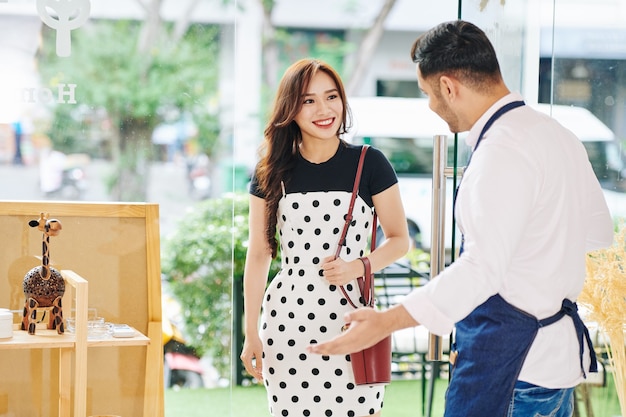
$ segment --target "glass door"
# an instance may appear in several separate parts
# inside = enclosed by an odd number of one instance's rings
[[[452,218],[452,195],[469,154],[462,135],[451,135],[445,124],[429,110],[417,86],[415,68],[408,55],[415,37],[442,21],[464,18],[483,28],[494,43],[508,87],[523,94],[526,102],[554,116],[582,139],[617,224],[626,214],[626,189],[623,144],[626,137],[625,2],[614,0],[502,0],[425,2],[410,0],[309,1],[83,0],[78,1],[0,0],[0,199],[36,201],[145,202],[159,203],[163,303],[165,416],[198,415],[210,408],[216,413],[237,417],[268,412],[264,387],[240,369],[241,279],[247,239],[247,188],[278,80],[287,66],[301,57],[317,57],[335,66],[345,82],[357,124],[346,140],[375,145],[388,157],[397,172],[413,246],[411,252],[412,267],[428,274],[433,228],[432,177],[435,134],[446,136],[442,212],[443,245],[440,258],[446,265],[454,261],[460,240]],[[420,409],[427,399],[409,396],[392,384],[385,402]],[[593,399],[598,415],[618,414],[610,406],[614,400],[599,389]],[[439,413],[446,384],[445,374],[433,392],[434,414]],[[0,388],[0,414],[7,413],[5,392]],[[75,248],[77,257],[89,256],[80,245]]]

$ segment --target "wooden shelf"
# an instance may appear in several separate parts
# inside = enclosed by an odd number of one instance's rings
[[[37,329],[35,335],[31,335],[26,331],[19,329],[19,325],[14,325],[13,338],[0,339],[0,350],[14,349],[18,349],[22,348],[27,349],[66,348],[73,348],[76,342],[75,335],[71,333],[66,333],[59,335],[56,330],[42,329]],[[144,346],[150,344],[150,339],[136,330],[136,336],[125,338],[115,338],[111,336],[96,339],[87,337],[87,347],[138,346]]]
[[[69,335],[66,333],[61,335],[57,334],[56,330],[38,329],[37,330],[35,335],[31,335],[26,331],[20,330],[14,326],[13,337],[6,339],[0,339],[0,350],[15,349],[23,348],[28,349],[66,348],[73,348],[75,345],[75,339],[73,335]]]
[[[136,330],[136,335],[132,337],[124,338],[117,338],[110,336],[94,339],[88,337],[87,342],[87,347],[110,347],[121,346],[119,347],[128,346],[144,346],[150,344],[150,339],[144,335],[137,331]]]

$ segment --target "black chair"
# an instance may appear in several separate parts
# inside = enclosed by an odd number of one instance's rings
[[[435,381],[440,372],[441,363],[427,361],[429,333],[422,325],[414,328],[403,329],[392,334],[392,374],[396,377],[419,377],[421,381],[422,405],[422,415],[430,416],[431,412]],[[414,289],[423,285],[429,281],[430,277],[428,273],[420,272],[413,269],[406,263],[397,262],[375,274],[375,292],[377,304],[380,308],[385,309],[401,302],[402,298]],[[445,352],[449,344],[449,339],[443,341]],[[426,396],[427,381],[429,386],[428,402]],[[428,414],[425,413],[428,404]]]

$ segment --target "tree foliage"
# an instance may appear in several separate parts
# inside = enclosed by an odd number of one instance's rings
[[[119,20],[115,21],[95,21],[73,33],[72,55],[70,59],[56,57],[53,47],[46,47],[40,57],[43,83],[54,90],[59,83],[76,84],[76,100],[81,105],[69,112],[65,106],[56,106],[57,116],[64,122],[57,126],[52,125],[50,132],[52,138],[63,137],[68,124],[84,122],[76,114],[104,112],[111,126],[112,156],[117,165],[116,172],[119,176],[114,182],[118,186],[117,200],[145,200],[147,173],[146,166],[151,157],[151,136],[155,127],[173,114],[190,114],[199,128],[199,135],[204,152],[210,155],[217,140],[218,129],[217,116],[208,111],[209,100],[217,95],[218,76],[219,28],[210,26],[192,26],[178,42],[168,42],[167,34],[172,30],[168,25],[144,55],[137,52],[142,26],[140,22]],[[128,172],[127,178],[144,179],[132,192],[124,192],[123,172]],[[43,39],[47,42],[54,42],[54,34],[44,27]]]
[[[228,377],[230,368],[231,325],[233,316],[239,316],[232,311],[232,280],[241,280],[243,276],[248,236],[248,195],[230,195],[197,203],[179,224],[175,234],[165,240],[162,258],[162,270],[174,295],[182,305],[188,344],[200,355],[206,354],[213,358],[213,364],[222,376]],[[277,273],[279,260],[275,260],[271,267],[270,277]]]

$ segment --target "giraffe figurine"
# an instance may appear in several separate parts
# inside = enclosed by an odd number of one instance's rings
[[[60,233],[62,226],[59,220],[49,218],[48,214],[41,213],[39,219],[30,221],[29,226],[36,227],[43,232],[42,245],[42,261],[41,265],[33,268],[24,276],[23,286],[25,301],[21,330],[28,330],[28,334],[35,334],[37,315],[37,310],[44,309],[50,312],[47,327],[49,329],[56,329],[58,334],[64,334],[64,327],[62,311],[62,297],[65,291],[65,282],[59,271],[49,266],[50,258],[50,252],[49,248],[50,236],[56,236]]]

